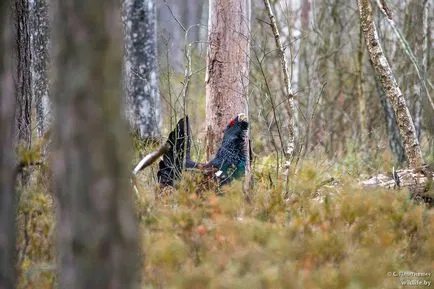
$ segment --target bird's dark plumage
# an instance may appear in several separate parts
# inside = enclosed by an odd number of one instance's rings
[[[181,176],[183,169],[187,168],[195,168],[206,173],[212,172],[216,174],[212,177],[217,180],[219,185],[223,185],[229,183],[232,179],[242,177],[245,172],[245,167],[247,160],[247,137],[248,123],[245,114],[239,114],[226,126],[222,143],[217,152],[215,157],[208,163],[204,164],[197,163],[191,160],[190,153],[191,139],[189,121],[187,116],[179,121],[176,127],[170,134],[167,143],[171,147],[164,155],[159,164],[159,170],[157,174],[160,185],[168,185],[172,186]]]
[[[187,116],[178,122],[174,130],[169,135],[167,142],[169,146],[169,150],[164,154],[162,159],[159,164],[159,169],[157,174],[158,182],[163,185],[168,185],[173,186],[174,182],[180,178],[183,168],[195,167],[196,163],[191,160],[190,155],[191,138],[190,137],[190,128],[188,116]]]
[[[244,115],[239,115],[229,123],[224,132],[222,144],[219,148],[214,159],[209,162],[209,165],[219,170],[222,173],[217,173],[217,177],[220,185],[228,183],[234,178],[238,178],[244,175],[247,158],[246,133],[247,135],[248,123]]]

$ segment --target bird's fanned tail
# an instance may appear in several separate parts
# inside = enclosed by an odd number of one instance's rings
[[[163,157],[159,164],[159,169],[157,173],[158,182],[162,185],[168,185],[173,186],[175,181],[176,181],[180,178],[184,168],[192,168],[196,166],[196,162],[192,161],[190,155],[191,145],[190,128],[188,115],[184,117],[177,124],[174,130],[169,135],[169,137],[166,143],[169,148]]]

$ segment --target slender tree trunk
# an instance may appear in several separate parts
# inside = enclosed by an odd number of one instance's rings
[[[16,202],[14,173],[15,161],[14,151],[15,113],[15,95],[14,90],[13,67],[12,61],[14,48],[12,28],[13,24],[12,19],[7,15],[11,8],[11,1],[1,1],[0,4],[0,289],[11,289],[15,288],[15,268],[16,246],[15,242],[16,238],[15,215]]]
[[[206,78],[206,107],[207,141],[206,154],[208,159],[214,154],[223,137],[223,132],[230,120],[240,113],[244,113],[248,115],[248,84],[249,62],[249,28],[250,24],[249,5],[249,0],[210,0],[209,9],[208,38],[209,45],[208,50]]]
[[[420,142],[423,119],[422,108],[422,101],[424,97],[424,82],[423,75],[422,58],[424,33],[423,28],[416,32],[413,28],[418,27],[423,27],[423,21],[424,7],[423,3],[418,3],[419,1],[413,1],[415,2],[410,2],[406,5],[405,18],[403,29],[405,33],[405,38],[408,42],[414,44],[412,45],[414,56],[413,62],[419,67],[419,74],[412,69],[410,71],[412,72],[404,81],[406,85],[406,92],[408,95],[409,106],[414,122],[416,133]],[[412,63],[404,62],[404,69],[408,69],[408,65]],[[420,74],[421,78],[418,78]]]
[[[130,121],[134,130],[138,130],[139,134],[141,138],[156,138],[160,137],[161,131],[161,105],[159,87],[159,77],[157,59],[157,52],[156,11],[155,0],[125,0],[123,3],[123,15],[124,29],[125,51],[124,65],[126,80],[127,103],[130,105]]]
[[[31,45],[32,61],[32,85],[36,111],[36,127],[39,138],[46,132],[50,123],[50,112],[49,89],[48,73],[49,59],[49,52],[48,54],[50,32],[48,14],[48,5],[47,0],[38,0],[33,2],[30,12],[31,12],[31,27],[32,41]]]
[[[312,114],[314,102],[313,95],[311,92],[310,87],[308,80],[309,76],[308,51],[308,42],[309,24],[311,12],[311,5],[309,0],[303,0],[301,6],[300,20],[301,24],[301,32],[302,34],[299,41],[299,57],[298,65],[299,63],[298,74],[299,72],[298,80],[298,84],[299,90],[304,91],[306,107],[305,114],[307,117],[307,123],[305,124],[304,149],[304,155],[308,151],[310,146],[311,140],[311,124],[310,115]]]
[[[360,138],[362,146],[366,149],[366,143],[368,140],[367,136],[368,136],[367,116],[366,113],[366,100],[363,89],[363,60],[364,56],[363,43],[363,32],[360,26],[359,41],[357,56],[357,92],[359,103],[359,110],[360,132]]]
[[[15,0],[15,9],[14,9],[17,28],[16,31],[17,74],[16,80],[17,84],[16,89],[16,122],[18,137],[18,141],[25,145],[26,149],[31,147],[31,104],[32,100],[31,87],[31,70],[30,33],[30,29],[29,4],[28,0]]]
[[[95,0],[91,2],[84,0],[59,0],[54,3],[53,43],[54,75],[53,101],[55,114],[52,163],[53,179],[53,189],[56,196],[58,247],[59,287],[65,289],[96,288],[136,288],[138,263],[138,229],[134,214],[129,186],[129,159],[126,128],[124,121],[121,96],[122,40],[119,0]]]
[[[408,162],[410,168],[416,168],[421,167],[424,163],[419,143],[416,134],[414,124],[409,111],[404,97],[393,75],[393,73],[387,60],[383,52],[379,39],[376,27],[373,19],[372,10],[372,6],[370,0],[358,0],[358,5],[363,31],[365,35],[365,39],[371,59],[377,74],[379,75],[381,84],[387,96],[391,103],[395,113],[398,125],[403,142]]]
[[[285,153],[287,160],[286,166],[289,167],[294,152],[295,146],[294,123],[294,97],[290,80],[288,62],[286,58],[285,51],[282,45],[277,24],[275,17],[268,0],[264,0],[264,4],[271,22],[271,26],[275,40],[279,55],[281,66],[283,72],[283,76],[285,88],[285,98],[288,102],[288,120],[289,118],[288,133],[289,133],[288,140],[287,148]]]
[[[415,127],[419,142],[421,138],[423,119],[423,99],[427,97],[424,87],[424,83],[426,80],[426,74],[427,58],[425,57],[428,46],[427,28],[428,24],[429,6],[429,0],[425,0],[421,3],[415,4],[417,3],[410,4],[412,9],[413,27],[422,27],[422,31],[419,33],[415,33],[415,55],[419,63],[421,79],[416,75],[412,78],[414,83],[413,88],[414,102],[413,113],[415,120]]]

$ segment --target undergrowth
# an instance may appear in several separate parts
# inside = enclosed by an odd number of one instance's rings
[[[139,175],[137,191],[134,195],[144,258],[142,269],[142,288],[328,288],[401,288],[401,281],[409,279],[392,276],[405,271],[434,273],[434,216],[433,211],[408,199],[408,192],[374,189],[361,189],[357,184],[359,180],[355,173],[362,174],[359,164],[348,165],[348,159],[338,163],[313,156],[300,162],[297,171],[290,175],[288,183],[281,177],[276,177],[272,159],[259,159],[254,165],[254,186],[250,193],[250,202],[245,200],[240,181],[223,188],[223,195],[219,196],[198,186],[202,180],[200,175],[188,174],[175,190],[158,198],[154,198],[159,189],[155,183],[155,168],[150,168]],[[33,184],[22,193],[18,214],[19,232],[18,245],[19,253],[19,288],[52,288],[55,281],[53,240],[54,222],[52,199],[41,184]],[[432,276],[411,279],[433,281]]]

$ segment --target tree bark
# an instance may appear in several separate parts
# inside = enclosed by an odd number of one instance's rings
[[[416,168],[421,167],[424,163],[419,143],[416,134],[414,124],[412,119],[404,97],[394,77],[388,61],[383,52],[379,39],[376,27],[373,19],[372,10],[372,6],[369,0],[358,0],[358,5],[362,27],[364,33],[368,51],[375,69],[380,78],[380,81],[385,92],[393,107],[396,117],[401,136],[403,140],[404,147],[408,162],[409,168]]]
[[[129,183],[129,159],[126,128],[121,96],[122,34],[119,0],[97,0],[90,2],[86,0],[59,0],[54,3],[53,43],[54,75],[53,100],[55,117],[52,160],[53,188],[56,197],[58,246],[59,287],[64,289],[97,288],[136,288],[138,263],[138,229],[134,214]]]
[[[12,28],[13,24],[11,17],[7,15],[11,8],[11,1],[1,1],[0,4],[0,289],[11,289],[15,288],[15,268],[16,246],[15,242],[16,238],[15,215],[16,201],[14,171],[15,163],[14,148],[15,126],[15,100],[13,70],[13,65],[12,61],[14,48]]]
[[[32,61],[32,85],[36,111],[36,127],[38,136],[42,137],[50,124],[51,113],[50,111],[49,88],[48,73],[49,61],[49,44],[50,32],[48,14],[48,5],[47,0],[39,0],[34,1],[30,11],[31,15],[31,27],[32,41],[31,45]]]
[[[223,132],[230,120],[240,113],[244,113],[248,116],[248,84],[249,64],[250,0],[211,0],[209,6],[208,41],[209,42],[207,60],[207,68],[205,80],[206,84],[206,114],[207,136],[206,155],[208,160],[216,151],[223,138]]]
[[[141,138],[158,138],[161,134],[161,105],[159,87],[159,76],[157,60],[157,43],[156,20],[156,11],[155,0],[125,0],[123,3],[123,16],[125,48],[125,54],[124,63],[127,99],[130,106],[131,122],[133,128],[138,131]]]
[[[361,26],[360,28],[359,37],[359,41],[357,55],[357,92],[359,103],[359,110],[360,132],[360,138],[361,144],[364,149],[366,148],[366,143],[368,140],[368,128],[367,124],[366,105],[366,98],[364,94],[363,87],[363,60],[364,56],[363,43],[363,32]]]
[[[426,73],[427,59],[425,55],[428,48],[428,37],[427,32],[429,9],[429,0],[425,0],[420,3],[409,3],[411,22],[412,27],[422,27],[421,31],[415,34],[413,29],[409,29],[413,34],[406,38],[414,38],[414,53],[420,69],[421,80],[416,73],[411,80],[413,82],[412,93],[414,96],[413,114],[415,121],[415,127],[419,142],[420,141],[422,132],[423,118],[423,99],[427,96],[424,88],[424,84],[426,81]]]
[[[17,76],[16,79],[16,122],[18,137],[18,141],[28,149],[31,147],[31,104],[32,100],[31,87],[31,70],[30,33],[30,29],[29,4],[28,0],[15,0],[14,9],[17,28],[16,29]]]

